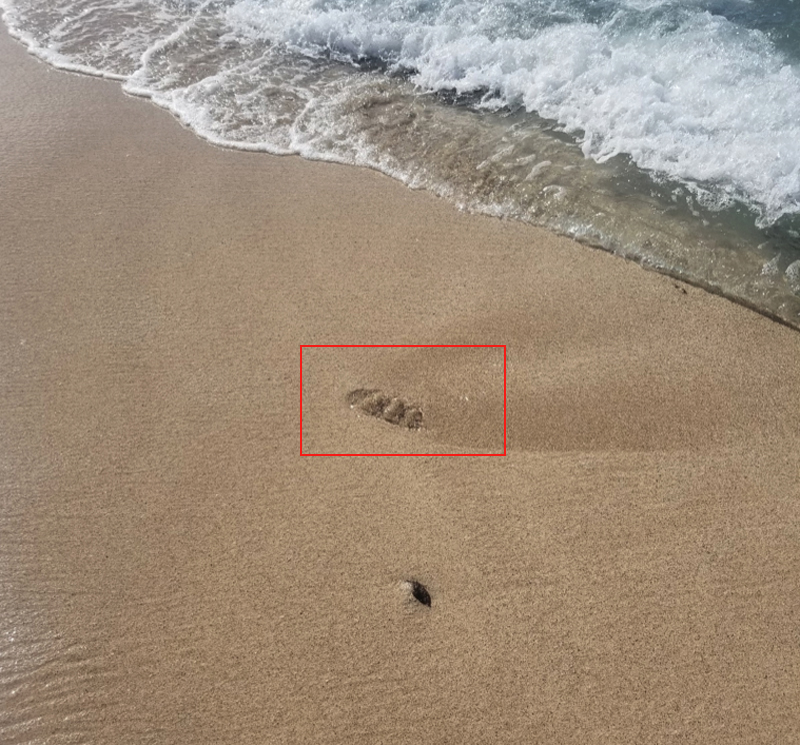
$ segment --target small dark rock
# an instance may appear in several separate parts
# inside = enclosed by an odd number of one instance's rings
[[[431,597],[426,587],[416,580],[411,580],[410,583],[412,595],[420,603],[429,607],[431,606]]]

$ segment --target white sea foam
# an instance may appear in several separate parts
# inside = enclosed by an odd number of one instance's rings
[[[539,0],[497,3],[450,0],[186,0],[56,0],[45,8],[31,0],[1,0],[11,30],[50,63],[68,69],[130,79],[127,88],[180,110],[182,118],[217,140],[226,141],[225,121],[209,102],[208,93],[242,78],[241,65],[223,61],[191,90],[179,91],[152,76],[149,59],[201,14],[216,18],[220,31],[242,44],[266,44],[306,55],[350,61],[370,60],[397,71],[410,71],[418,89],[478,95],[477,105],[487,108],[520,107],[555,122],[578,139],[584,155],[599,162],[623,155],[658,178],[674,179],[689,186],[703,205],[714,210],[740,201],[755,209],[762,224],[770,224],[785,214],[800,212],[800,77],[797,66],[780,53],[766,34],[737,24],[706,9],[714,5],[703,0],[619,0],[603,4],[606,13],[589,17],[590,4],[569,0],[556,4]],[[286,132],[253,131],[257,142],[238,132],[228,143],[283,151],[289,148]],[[261,71],[256,64],[249,73],[256,78]]]
[[[508,34],[508,20],[501,12],[470,12],[466,3],[362,3],[291,0],[271,2],[239,0],[227,12],[228,23],[240,35],[282,44],[307,55],[332,55],[341,59],[377,58],[395,68],[415,70],[412,80],[423,90],[481,94],[483,107],[519,106],[559,123],[564,130],[578,136],[584,154],[600,162],[622,154],[651,173],[690,184],[701,202],[712,209],[743,201],[757,209],[764,224],[773,222],[783,214],[800,211],[800,79],[797,68],[784,58],[762,32],[745,29],[692,3],[643,27],[621,10],[602,24],[574,21],[530,31],[527,36]],[[630,0],[623,4],[640,12],[668,5],[658,1]]]

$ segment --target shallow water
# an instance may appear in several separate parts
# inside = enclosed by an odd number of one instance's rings
[[[200,135],[220,145],[369,166],[445,197],[464,208],[543,225],[745,303],[797,327],[800,323],[800,86],[798,47],[800,16],[791,2],[750,3],[731,0],[680,3],[655,0],[468,2],[464,0],[380,1],[234,0],[170,2],[166,0],[62,1],[44,7],[29,0],[4,0],[6,25],[34,52],[58,67],[120,78],[125,89],[167,108]]]

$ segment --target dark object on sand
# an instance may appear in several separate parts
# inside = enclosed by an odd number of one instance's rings
[[[431,606],[431,597],[426,587],[416,580],[411,580],[410,583],[412,595],[420,603],[429,607]]]
[[[423,413],[420,407],[412,404],[400,398],[390,396],[376,389],[356,389],[348,394],[347,400],[351,408],[357,408],[371,416],[382,419],[390,423],[412,429],[420,429],[423,425]]]

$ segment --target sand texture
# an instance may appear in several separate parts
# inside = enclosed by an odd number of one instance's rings
[[[116,83],[60,73],[37,62],[3,34],[0,53],[0,743],[206,745],[296,743],[760,744],[800,742],[800,335],[727,301],[530,227],[460,213],[448,204],[366,170],[215,149],[145,101],[124,97]],[[508,454],[504,457],[300,457],[300,348],[303,344],[501,344],[507,347]],[[421,437],[433,453],[496,447],[502,398],[493,357],[411,349],[318,354],[303,381],[308,445],[329,452],[418,452]],[[413,431],[350,408],[348,392],[377,389],[422,408],[425,426]],[[429,592],[430,607],[413,596],[414,580]]]

